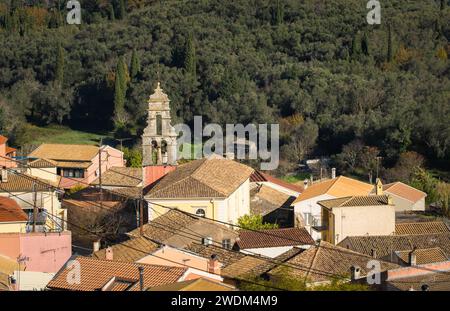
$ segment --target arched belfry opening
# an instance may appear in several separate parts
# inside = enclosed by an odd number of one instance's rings
[[[164,93],[159,82],[153,94],[149,97],[148,104],[148,112],[147,125],[142,136],[143,148],[143,166],[167,165],[172,166],[177,165],[177,147],[176,143],[177,135],[174,128],[171,124],[170,101],[167,94]]]

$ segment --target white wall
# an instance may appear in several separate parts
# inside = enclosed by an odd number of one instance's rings
[[[385,193],[391,196],[395,205],[395,208],[396,212],[411,211],[425,211],[425,198],[423,198],[417,202],[415,203],[412,202],[401,197],[386,191]]]
[[[251,255],[253,254],[257,254],[265,256],[270,258],[274,258],[292,249],[294,246],[286,246],[282,247],[278,247],[258,248],[244,249],[240,250],[240,252]],[[310,247],[310,245],[297,245],[296,247],[306,249]]]
[[[329,199],[334,199],[335,197],[327,194],[323,194],[316,197],[299,202],[294,205],[294,211],[295,215],[300,214],[306,222],[306,213],[311,213],[313,217],[315,217],[318,221],[318,225],[322,224],[321,223],[321,215],[322,207],[316,202]],[[309,232],[313,239],[316,240],[321,239],[321,233],[316,231],[311,228],[313,227],[309,225],[305,225],[305,229]]]
[[[56,273],[33,272],[29,271],[14,271],[14,277],[16,280],[20,291],[29,291],[38,290],[36,291],[44,290],[47,285],[52,279]]]

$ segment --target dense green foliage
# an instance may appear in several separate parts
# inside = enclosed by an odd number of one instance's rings
[[[238,224],[241,229],[256,230],[270,229],[274,229],[278,228],[278,225],[273,223],[264,223],[263,220],[263,216],[261,215],[244,215],[238,218]]]
[[[59,9],[35,2],[33,7],[24,6],[22,1],[2,0],[0,4],[0,124],[2,133],[19,142],[26,121],[40,125],[59,123],[83,130],[116,131],[118,123],[130,133],[139,135],[145,125],[147,100],[159,78],[170,97],[174,121],[192,123],[193,115],[204,115],[204,121],[217,123],[280,122],[296,114],[308,121],[306,128],[313,133],[318,129],[317,139],[302,156],[340,154],[343,147],[354,140],[378,150],[384,165],[393,166],[402,152],[415,151],[425,156],[430,165],[448,168],[450,157],[450,92],[449,67],[450,9],[446,1],[396,0],[382,2],[382,25],[371,26],[366,23],[366,0],[247,0],[225,1],[218,0],[164,1],[136,0],[82,0],[82,25],[65,25],[65,2],[61,0]],[[119,57],[131,69],[131,79],[125,91],[117,83]],[[301,146],[306,140],[297,129],[281,133],[286,152],[293,143]],[[140,72],[136,74],[136,57],[140,60]],[[63,77],[63,86],[51,83]]]

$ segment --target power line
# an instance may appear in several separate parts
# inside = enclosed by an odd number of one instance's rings
[[[245,228],[239,225],[210,218],[205,216],[206,217],[202,217],[211,221],[230,226],[249,231],[255,232],[266,235],[274,237],[279,238],[279,236],[266,231],[262,231],[258,230]],[[165,208],[165,209],[174,210],[193,217],[198,217],[197,215],[171,207],[156,203],[152,202],[148,202],[151,204]],[[104,189],[107,191],[127,199],[144,200],[143,198],[137,199],[130,196],[125,195],[121,193],[118,193],[110,189]],[[290,240],[296,242],[299,240],[292,239],[287,237],[283,237],[283,239]],[[323,248],[328,248],[328,247],[321,245],[317,245],[318,248],[322,247]],[[443,272],[427,269],[433,272],[441,273]],[[344,251],[334,249],[330,249],[334,251],[342,252]],[[89,186],[87,187],[92,187],[92,185],[85,183],[83,183]],[[396,262],[385,261],[388,263],[394,263]],[[367,255],[361,254],[362,257]],[[0,156],[1,157],[5,158],[7,157]],[[18,161],[15,162],[21,163]],[[51,174],[58,175],[53,173]],[[25,166],[29,167],[28,165]]]

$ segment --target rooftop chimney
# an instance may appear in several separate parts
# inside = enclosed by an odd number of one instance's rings
[[[383,195],[383,186],[381,181],[378,177],[376,180],[376,195]]]
[[[100,240],[96,240],[98,241],[94,241],[93,244],[93,252],[96,252],[100,250]]]
[[[361,268],[358,266],[353,266],[350,268],[351,272],[351,281],[355,281],[359,279],[360,278]]]
[[[371,254],[373,258],[377,258],[377,253],[376,249],[371,249]]]
[[[3,167],[1,171],[1,182],[4,183],[8,182],[8,172],[6,168],[7,167]]]
[[[138,271],[139,269],[139,277],[140,287],[140,291],[144,291],[144,267],[140,266],[139,265]]]
[[[105,251],[106,255],[105,256],[106,260],[108,260],[112,261],[113,259],[113,251],[112,247],[107,247]]]
[[[336,168],[332,168],[331,171],[331,179],[337,178],[336,177]]]
[[[303,183],[304,187],[304,189],[307,189],[308,187],[308,179],[305,179]]]
[[[220,263],[218,259],[217,255],[213,254],[208,261],[207,269],[209,273],[220,275],[221,271],[220,267]]]
[[[416,248],[414,248],[409,254],[408,258],[408,262],[410,266],[416,266],[417,262],[417,257],[415,252]]]

